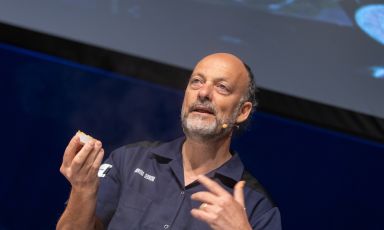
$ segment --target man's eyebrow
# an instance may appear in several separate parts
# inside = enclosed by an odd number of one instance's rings
[[[191,75],[191,77],[195,76],[199,76],[205,78],[204,74],[197,72],[193,72]]]
[[[228,79],[224,77],[218,77],[220,78],[216,78],[215,81],[223,81],[228,82]]]

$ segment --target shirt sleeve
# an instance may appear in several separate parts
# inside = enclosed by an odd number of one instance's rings
[[[100,182],[97,199],[96,210],[96,216],[103,222],[104,226],[108,226],[114,214],[117,207],[120,195],[121,187],[121,173],[120,175],[122,158],[121,160],[122,153],[121,155],[122,148],[120,148],[111,153],[107,159],[100,167],[98,174]]]

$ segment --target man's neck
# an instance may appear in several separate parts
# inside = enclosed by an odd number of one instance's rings
[[[205,174],[219,167],[231,158],[231,155],[229,150],[231,137],[229,134],[229,136],[218,140],[212,140],[204,141],[197,139],[187,137],[182,147],[183,162],[184,174],[184,182],[186,186],[196,180],[198,175]]]

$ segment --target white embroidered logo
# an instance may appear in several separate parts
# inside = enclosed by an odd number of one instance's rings
[[[110,164],[102,164],[99,169],[98,173],[98,177],[105,177],[112,167],[112,165]]]
[[[146,173],[141,169],[140,168],[136,168],[134,172],[134,173],[138,174],[148,180],[152,182],[154,182],[156,178],[155,176],[150,175]]]

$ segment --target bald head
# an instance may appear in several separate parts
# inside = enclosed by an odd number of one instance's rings
[[[208,55],[201,59],[199,62],[203,61],[207,59],[217,59],[226,61],[236,63],[241,65],[244,62],[241,59],[234,55],[229,53],[215,53]]]
[[[205,57],[198,62],[195,68],[199,67],[199,65],[210,65],[211,68],[231,68],[231,71],[235,74],[239,76],[247,76],[248,72],[245,66],[243,61],[236,56],[232,54],[228,53],[215,53]]]

